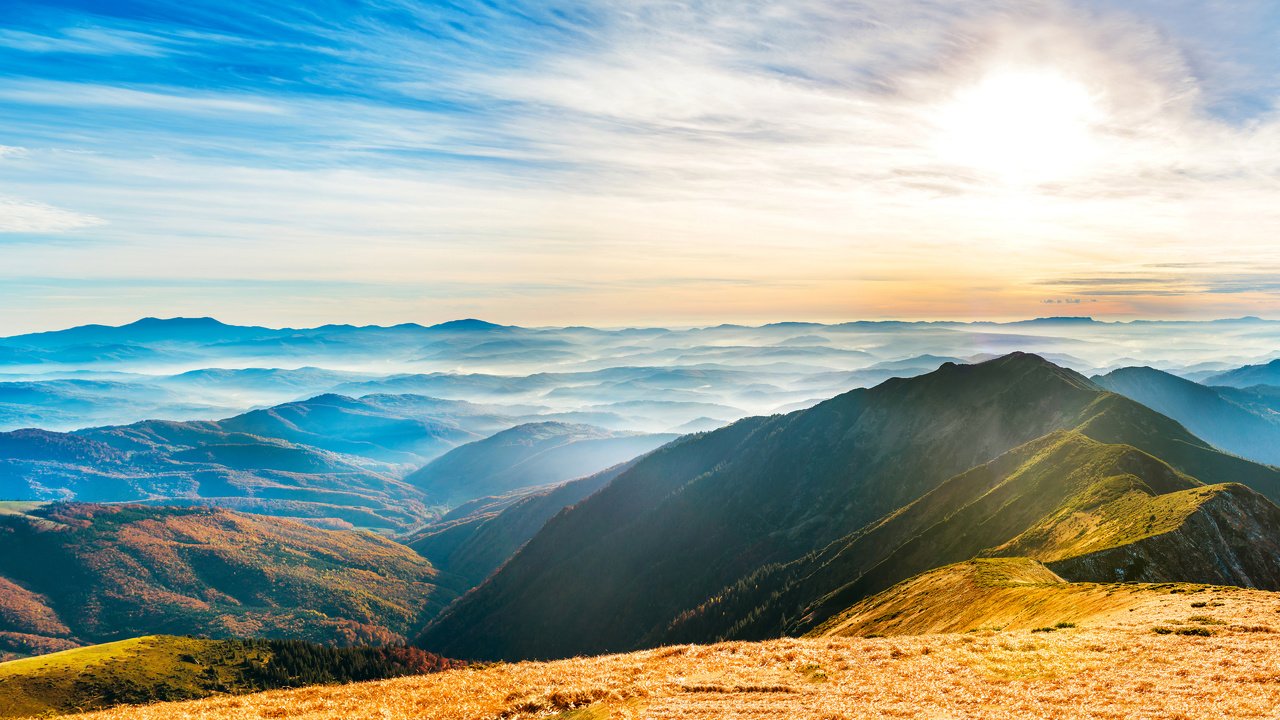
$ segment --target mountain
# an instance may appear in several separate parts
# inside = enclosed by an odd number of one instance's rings
[[[435,419],[422,412],[442,403],[426,397],[423,404],[405,402],[395,403],[395,398],[388,396],[358,399],[332,394],[325,394],[302,401],[250,412],[220,421],[218,425],[222,430],[280,439],[336,452],[393,463],[421,464],[458,445],[480,439],[480,434],[461,428],[454,422]]]
[[[195,341],[204,342],[269,333],[269,329],[257,327],[240,327],[228,325],[209,317],[195,318],[174,318],[164,319],[148,317],[121,326],[87,325],[64,330],[29,334],[4,338],[3,343],[11,345],[48,348],[94,343],[190,342]]]
[[[23,654],[58,645],[102,642],[154,633],[210,635],[215,637],[282,636],[339,644],[396,642],[422,624],[456,595],[452,588],[438,586],[438,573],[428,562],[405,547],[369,533],[325,530],[286,520],[241,514],[221,509],[79,504],[57,504],[0,517],[0,650]]]
[[[1149,367],[1131,367],[1117,370],[1102,376],[1095,376],[1092,380],[1104,388],[1128,397],[1178,421],[1195,434],[1219,448],[1255,461],[1280,465],[1280,402],[1249,390],[1209,387]]]
[[[1044,506],[1046,511],[1083,502],[1092,488],[1107,489],[1109,501],[1099,517],[1111,528],[1124,528],[1125,507],[1145,507],[1167,493],[1194,489],[1201,483],[1242,482],[1271,498],[1280,497],[1280,471],[1220,453],[1170,419],[1036,356],[1018,353],[974,365],[945,364],[933,373],[847,393],[807,410],[768,418],[752,418],[649,454],[594,495],[554,518],[495,574],[433,622],[419,640],[426,648],[452,656],[502,659],[551,657],[628,649],[662,642],[678,619],[702,615],[700,640],[713,640],[745,616],[717,617],[698,610],[740,582],[749,585],[754,575],[797,561],[840,540],[847,544],[884,519],[973,468],[977,478],[1002,475],[974,469],[1035,440],[1061,448],[1062,463],[1080,458],[1080,480],[1059,493],[1065,504]],[[1105,484],[1107,476],[1088,471],[1088,463],[1103,456],[1117,467],[1144,466],[1131,486]],[[998,544],[1034,525],[1035,515],[1016,521],[1008,517],[1009,535],[992,535]],[[1018,467],[1033,459],[1028,448],[1002,461]],[[857,580],[858,575],[833,572],[829,581],[840,585]],[[931,559],[932,565],[895,571],[903,577],[945,562]],[[747,611],[760,604],[750,595],[743,604]],[[1173,507],[1166,522],[1174,524],[1179,512]],[[919,553],[927,559],[938,554],[925,547]],[[890,542],[880,551],[895,552]]]
[[[669,639],[708,636],[753,638],[805,633],[854,602],[931,568],[980,556],[1024,556],[1039,560],[1068,579],[1079,581],[1195,581],[1280,589],[1280,508],[1247,487],[1229,484],[1206,486],[1132,446],[1101,444],[1077,432],[1057,431],[1010,451],[991,461],[952,478],[914,502],[859,531],[789,564],[764,568],[674,621],[662,637]]]
[[[1245,388],[1261,385],[1280,386],[1280,358],[1264,364],[1248,365],[1225,372],[1208,376],[1202,381],[1207,385],[1214,385]]]
[[[228,406],[207,398],[192,398],[170,388],[135,379],[125,380],[63,378],[59,379],[0,382],[0,430],[34,427],[57,430],[70,430],[90,425],[114,422],[121,418],[166,416],[172,418],[206,417],[224,411]]]
[[[0,718],[41,716],[93,710],[115,706],[194,699],[217,695],[233,695],[309,685],[374,680],[439,671],[459,665],[412,647],[369,647],[337,648],[290,640],[217,640],[172,636],[146,636],[0,664]]]
[[[502,495],[520,489],[557,483],[591,474],[641,455],[677,437],[670,434],[644,434],[609,431],[597,427],[557,422],[541,422],[520,425],[479,441],[458,447],[405,478],[405,482],[421,490],[432,502],[452,506],[481,497]]]

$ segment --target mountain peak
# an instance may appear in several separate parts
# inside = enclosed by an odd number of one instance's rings
[[[507,329],[507,326],[497,324],[473,318],[448,321],[430,326],[426,329],[433,330],[441,330],[471,332]]]
[[[131,328],[168,327],[202,327],[206,328],[219,327],[226,327],[228,326],[215,318],[207,317],[177,317],[167,318],[145,317],[123,326]]]

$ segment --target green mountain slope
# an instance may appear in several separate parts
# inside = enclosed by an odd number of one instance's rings
[[[972,366],[946,365],[927,375],[854,391],[792,415],[750,419],[646,457],[599,492],[554,519],[492,577],[429,626],[420,641],[429,649],[458,657],[495,658],[548,657],[628,649],[672,638],[708,640],[727,633],[773,592],[783,592],[794,580],[793,568],[745,595],[741,606],[718,617],[698,610],[738,583],[751,587],[761,573],[771,574],[843,538],[846,544],[882,519],[941,486],[946,480],[1054,431],[1072,430],[1096,443],[1132,446],[1112,462],[1151,466],[1142,478],[1148,496],[1191,487],[1200,481],[1242,481],[1273,497],[1280,496],[1280,471],[1221,454],[1171,420],[1035,356],[1016,354]],[[1024,518],[1006,517],[1011,533],[994,533],[954,561],[1008,540],[1040,517],[1029,510]],[[823,596],[824,591],[781,606],[755,632],[777,632],[796,610]],[[946,561],[931,547],[922,547],[918,566],[890,572],[876,589]],[[885,540],[879,551],[885,556],[914,535],[906,533],[896,542]],[[837,574],[828,592],[860,576]],[[1077,492],[1084,492],[1096,478],[1085,472]]]
[[[1190,581],[1280,588],[1279,534],[1280,509],[1257,493],[1240,485],[1204,486],[1149,455],[1128,446],[1100,444],[1075,432],[1058,432],[1024,445],[986,464],[954,477],[913,503],[841,541],[792,563],[762,570],[681,617],[667,630],[669,639],[693,636],[761,637],[805,632],[858,600],[929,569],[981,555],[1002,556],[1026,555],[1044,562],[1073,580]],[[1204,527],[1205,521],[1237,527],[1230,541]],[[1240,542],[1240,532],[1253,532],[1252,542]]]
[[[202,634],[213,636],[285,636],[341,644],[397,642],[455,597],[454,590],[438,587],[439,574],[428,562],[405,547],[369,533],[324,530],[286,520],[241,514],[219,509],[116,505],[57,504],[23,513],[0,516],[0,632],[48,639],[38,650],[56,649],[57,641],[84,644],[153,633]],[[23,652],[18,638],[10,640],[10,652]]]

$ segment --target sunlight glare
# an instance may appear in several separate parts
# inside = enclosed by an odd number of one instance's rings
[[[1079,176],[1095,162],[1100,152],[1093,129],[1100,120],[1100,111],[1094,97],[1085,85],[1057,72],[1046,70],[1007,70],[991,73],[977,83],[962,89],[940,109],[936,118],[939,130],[936,149],[939,157],[950,164],[963,166],[1011,185],[1026,185],[1069,180]]]

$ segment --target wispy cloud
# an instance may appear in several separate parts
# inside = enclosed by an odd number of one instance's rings
[[[690,312],[679,303],[716,301],[727,316],[750,318],[1033,314],[1051,285],[1057,299],[1098,298],[1098,313],[1130,314],[1154,308],[1133,301],[1186,295],[1188,286],[1170,265],[1223,248],[1252,267],[1280,263],[1272,238],[1280,222],[1280,119],[1274,112],[1274,59],[1258,51],[1275,28],[1263,2],[1231,1],[1245,23],[1207,22],[1195,3],[1101,2],[744,0],[740,3],[576,0],[552,3],[383,1],[317,9],[309,3],[215,3],[195,0],[179,5],[144,2],[85,11],[21,2],[12,27],[0,28],[0,61],[15,60],[0,78],[0,141],[29,148],[0,162],[0,190],[17,198],[0,225],[31,233],[75,232],[78,251],[59,251],[57,267],[69,278],[190,277],[194,283],[233,278],[490,287],[489,300],[468,292],[470,314],[507,309],[505,288],[530,283],[595,298],[596,322],[617,314]],[[990,169],[938,151],[949,102],[992,75],[1030,69],[1081,83],[1098,112],[1088,128],[1091,158],[1069,177],[1013,183]],[[32,243],[5,255],[10,278],[46,276],[53,255]],[[509,308],[514,320],[556,322],[555,293]],[[1277,304],[1254,293],[1213,290],[1261,312]],[[744,283],[728,286],[699,282],[708,267]],[[675,291],[660,299],[654,286],[665,277]],[[1099,268],[1132,274],[1129,279],[1099,277]],[[280,285],[277,312],[288,305],[289,286]]]

